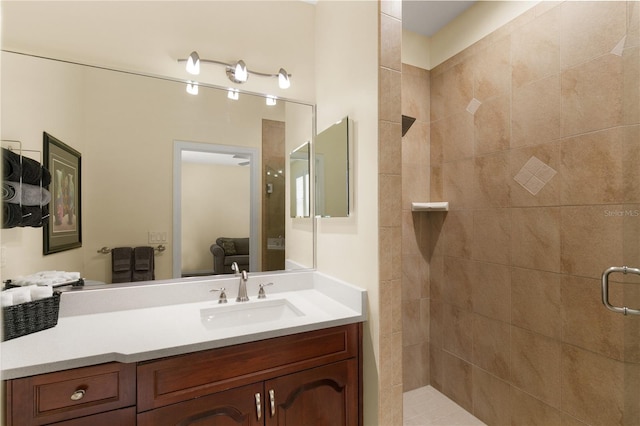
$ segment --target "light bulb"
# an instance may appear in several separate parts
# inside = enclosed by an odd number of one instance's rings
[[[240,60],[236,64],[234,73],[235,79],[239,82],[246,82],[248,78],[248,72],[245,64],[244,61]]]
[[[188,82],[187,85],[186,89],[187,93],[191,94],[192,95],[197,95],[198,93],[198,84],[195,82]]]
[[[277,103],[277,98],[274,96],[268,95],[266,98],[266,105],[269,106],[275,106]]]
[[[200,73],[200,60],[199,55],[194,50],[190,55],[187,61],[186,67],[186,71],[190,73],[190,74],[197,75]]]
[[[239,91],[236,89],[228,89],[228,98],[234,100],[238,100],[239,98]]]
[[[286,89],[290,87],[290,80],[288,75],[286,71],[282,68],[281,68],[278,73],[279,87],[282,89]]]

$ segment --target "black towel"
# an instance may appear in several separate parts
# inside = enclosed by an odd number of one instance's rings
[[[3,166],[3,179],[7,181],[12,181],[19,182],[22,172],[20,155],[6,148],[2,148]]]
[[[41,206],[22,206],[22,221],[20,224],[21,227],[39,227],[43,226],[43,220],[48,214],[48,210],[47,206],[39,207]]]
[[[9,203],[2,203],[3,211],[3,221],[2,228],[13,228],[21,225],[22,218],[22,212],[20,206],[21,205]]]
[[[46,187],[51,183],[51,175],[49,171],[49,170],[44,167],[41,167],[41,171],[42,175],[41,180],[41,186]]]
[[[117,247],[111,250],[112,260],[112,283],[132,282],[132,247]]]
[[[51,173],[37,161],[27,157],[18,154],[6,148],[2,148],[3,166],[3,180],[8,181],[19,182],[22,177],[22,183],[34,185],[39,185],[45,187],[51,183]]]
[[[134,247],[132,281],[149,281],[155,279],[154,268],[154,248],[149,246]]]

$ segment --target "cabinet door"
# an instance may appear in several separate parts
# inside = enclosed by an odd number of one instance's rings
[[[138,426],[263,426],[265,410],[263,387],[263,383],[258,383],[205,396],[138,414]],[[259,405],[256,400],[256,394],[259,399]]]
[[[358,426],[358,366],[355,358],[296,373],[265,382],[266,414],[266,426]]]

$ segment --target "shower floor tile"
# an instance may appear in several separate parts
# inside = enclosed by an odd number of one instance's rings
[[[403,393],[403,426],[487,426],[454,402],[430,386],[420,388]]]

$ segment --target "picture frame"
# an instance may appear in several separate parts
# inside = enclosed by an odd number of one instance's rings
[[[43,254],[47,255],[81,247],[82,243],[81,196],[81,153],[46,132],[43,132],[43,165],[51,174],[51,182],[47,188],[51,194],[51,201],[49,205],[49,217],[44,221],[43,232]]]

